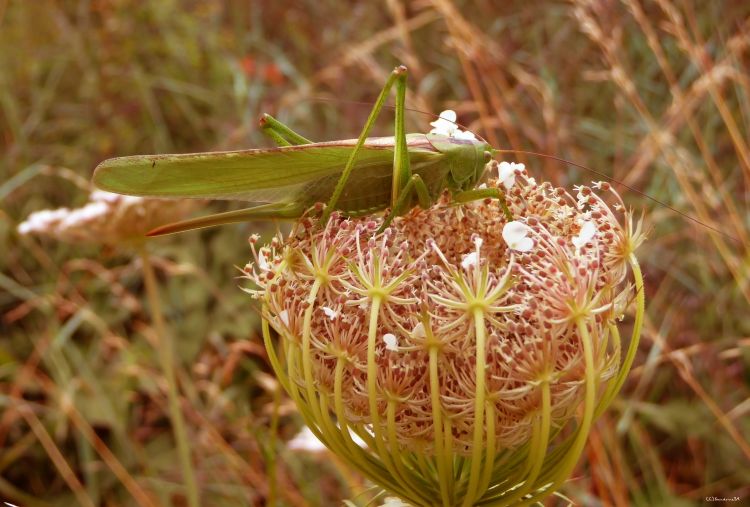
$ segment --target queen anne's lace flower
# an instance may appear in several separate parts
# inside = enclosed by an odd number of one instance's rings
[[[390,333],[383,334],[383,341],[385,344],[386,351],[387,350],[395,352],[398,352],[398,342],[397,338],[394,334]]]
[[[383,504],[379,507],[412,507],[411,505],[404,502],[400,499],[396,497],[386,497]]]
[[[433,127],[430,131],[431,134],[437,134],[464,140],[475,140],[476,138],[474,134],[468,131],[462,131],[456,123],[457,116],[454,110],[446,110],[440,113],[438,120],[430,123]]]
[[[150,230],[160,225],[182,219],[193,207],[195,201],[181,200],[148,199],[139,197],[127,196],[98,190],[90,193],[89,200],[83,207],[74,209],[64,208],[53,210],[43,210],[32,213],[17,228],[19,234],[47,236],[72,243],[82,242],[117,245],[143,241],[145,234]]]
[[[479,255],[475,252],[471,252],[470,254],[464,255],[461,264],[462,268],[467,269],[477,264],[479,259]]]
[[[324,452],[326,451],[326,447],[313,433],[307,425],[300,432],[287,442],[287,447],[293,451],[301,451],[313,453]]]
[[[595,223],[590,221],[587,221],[582,224],[581,229],[578,235],[574,236],[571,240],[575,247],[580,249],[587,243],[593,239],[597,231]]]
[[[641,225],[633,226],[630,213],[616,214],[587,187],[581,187],[575,199],[564,190],[535,182],[518,164],[512,172],[488,181],[488,188],[505,188],[506,202],[515,219],[509,222],[496,201],[488,199],[451,207],[448,194],[428,210],[412,210],[379,234],[380,217],[347,218],[335,212],[323,228],[314,216],[302,217],[287,237],[276,237],[270,247],[253,248],[253,259],[245,271],[257,287],[248,291],[261,302],[263,319],[279,334],[285,359],[277,357],[268,326],[264,336],[274,368],[309,423],[333,452],[391,492],[414,505],[532,504],[560,485],[571,473],[595,417],[611,402],[632,362],[643,310],[642,280],[632,251],[642,240]],[[633,298],[638,309],[628,353],[622,354],[616,324]],[[368,443],[366,451],[351,443],[353,433]],[[628,284],[629,265],[636,281]]]
[[[532,231],[532,229],[522,222],[518,221],[513,221],[506,224],[503,228],[502,237],[510,249],[522,252],[528,252],[533,248],[534,242],[529,236]]]
[[[17,228],[19,234],[23,235],[40,234],[52,230],[69,216],[70,210],[66,208],[51,210],[42,210],[31,213]]]
[[[502,183],[506,190],[510,190],[515,183],[515,177],[516,171],[520,172],[525,170],[525,165],[523,164],[503,161],[498,164],[498,178]]]
[[[326,315],[327,316],[332,320],[333,320],[338,317],[338,312],[328,307],[324,306],[321,308]]]

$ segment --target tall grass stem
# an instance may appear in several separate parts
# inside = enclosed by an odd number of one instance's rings
[[[172,424],[189,507],[200,507],[199,495],[195,473],[193,468],[183,415],[180,407],[179,396],[176,380],[173,347],[171,336],[167,330],[162,311],[156,278],[148,251],[144,243],[139,251],[142,262],[144,280],[153,323],[157,336],[157,353],[162,370],[167,382],[167,390],[170,420]]]

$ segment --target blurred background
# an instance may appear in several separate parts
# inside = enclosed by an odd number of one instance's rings
[[[750,502],[750,258],[748,193],[750,181],[750,2],[678,0],[523,1],[397,0],[361,2],[287,0],[271,1],[0,0],[0,500],[24,506],[83,505],[188,505],[188,497],[169,407],[170,375],[162,368],[144,281],[144,258],[126,247],[18,235],[17,226],[35,210],[85,204],[93,167],[107,157],[135,154],[204,151],[270,146],[256,126],[260,113],[269,112],[314,141],[358,136],[373,101],[391,69],[401,62],[409,67],[409,107],[426,112],[456,109],[460,121],[499,147],[538,151],[586,164],[629,185],[617,187],[628,205],[645,212],[650,234],[639,255],[646,277],[648,315],[636,364],[619,399],[597,423],[579,467],[562,492],[576,505],[703,506],[711,496]],[[286,445],[302,426],[297,412],[275,383],[259,335],[259,318],[237,269],[250,259],[248,235],[274,233],[275,224],[249,223],[155,239],[148,246],[169,334],[175,342],[177,405],[203,506],[330,506],[355,497],[369,486],[329,455]],[[510,154],[507,159],[526,163],[536,177],[571,187],[602,178],[554,161]],[[639,195],[641,191],[719,230],[711,230]],[[409,113],[409,131],[427,132],[430,116]],[[199,213],[232,209],[237,203],[204,203]],[[391,135],[393,114],[386,111],[376,133]],[[547,505],[567,505],[567,500],[552,497]]]

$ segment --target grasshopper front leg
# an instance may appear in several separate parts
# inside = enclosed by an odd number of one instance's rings
[[[333,193],[324,210],[321,220],[323,224],[327,222],[339,199],[353,170],[359,153],[387,99],[390,90],[395,83],[397,87],[396,126],[395,136],[396,142],[394,157],[393,193],[397,196],[410,177],[409,162],[404,129],[404,101],[406,86],[406,67],[400,66],[393,70],[376,101],[364,127],[338,181]]]
[[[505,201],[505,194],[499,188],[482,188],[463,191],[453,194],[452,199],[454,203],[465,203],[481,199],[492,198],[498,199],[501,207],[508,221],[513,221],[514,219],[512,214]]]

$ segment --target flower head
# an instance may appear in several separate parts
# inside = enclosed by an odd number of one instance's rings
[[[397,352],[398,350],[398,342],[397,338],[394,334],[390,333],[383,334],[383,341],[385,345],[386,350]]]
[[[18,234],[48,236],[67,242],[83,242],[116,245],[142,241],[146,232],[159,225],[181,219],[191,210],[194,204],[188,200],[149,199],[111,193],[106,191],[96,190],[90,194],[88,203],[81,207],[73,209],[65,208],[38,211],[31,214],[18,227]]]
[[[321,308],[326,315],[327,316],[332,320],[336,319],[338,316],[338,312],[326,306],[321,307]]]
[[[525,171],[525,165],[518,163],[511,163],[504,161],[498,164],[498,178],[502,183],[506,190],[510,190],[515,183],[516,171]]]
[[[522,222],[518,221],[512,221],[504,225],[502,235],[503,239],[511,250],[515,250],[521,252],[528,252],[533,248],[534,242],[528,235],[532,232],[531,228]]]
[[[268,248],[252,245],[254,260],[245,269],[256,288],[247,290],[262,303],[262,316],[280,336],[287,361],[282,368],[267,331],[266,341],[272,361],[311,426],[326,444],[350,464],[412,504],[475,504],[483,499],[507,505],[547,495],[570,475],[595,414],[609,404],[628,370],[620,364],[622,354],[611,334],[634,292],[622,260],[627,237],[633,237],[619,216],[589,194],[582,200],[529,177],[524,166],[516,165],[511,174],[487,181],[488,187],[505,189],[506,203],[515,219],[509,222],[495,200],[481,200],[451,207],[448,194],[429,209],[408,212],[379,234],[382,217],[347,218],[335,212],[325,226],[313,215],[301,218],[287,237],[277,237]],[[510,462],[527,462],[523,478],[514,469],[495,468],[495,454],[501,450]],[[353,434],[367,442],[366,450],[352,444]],[[461,461],[465,474],[452,468]],[[403,480],[394,482],[396,472]]]
[[[386,497],[383,504],[379,507],[411,507],[411,505],[402,501],[402,500],[396,497]]]
[[[574,246],[579,249],[586,245],[590,241],[593,239],[597,231],[596,224],[591,221],[585,221],[582,225],[578,235],[574,236],[571,240]]]
[[[468,269],[473,266],[477,265],[479,258],[479,254],[476,252],[471,252],[471,253],[464,255],[460,265],[465,269]]]
[[[326,452],[326,447],[313,433],[307,425],[300,432],[287,442],[287,446],[290,450],[314,453]]]

